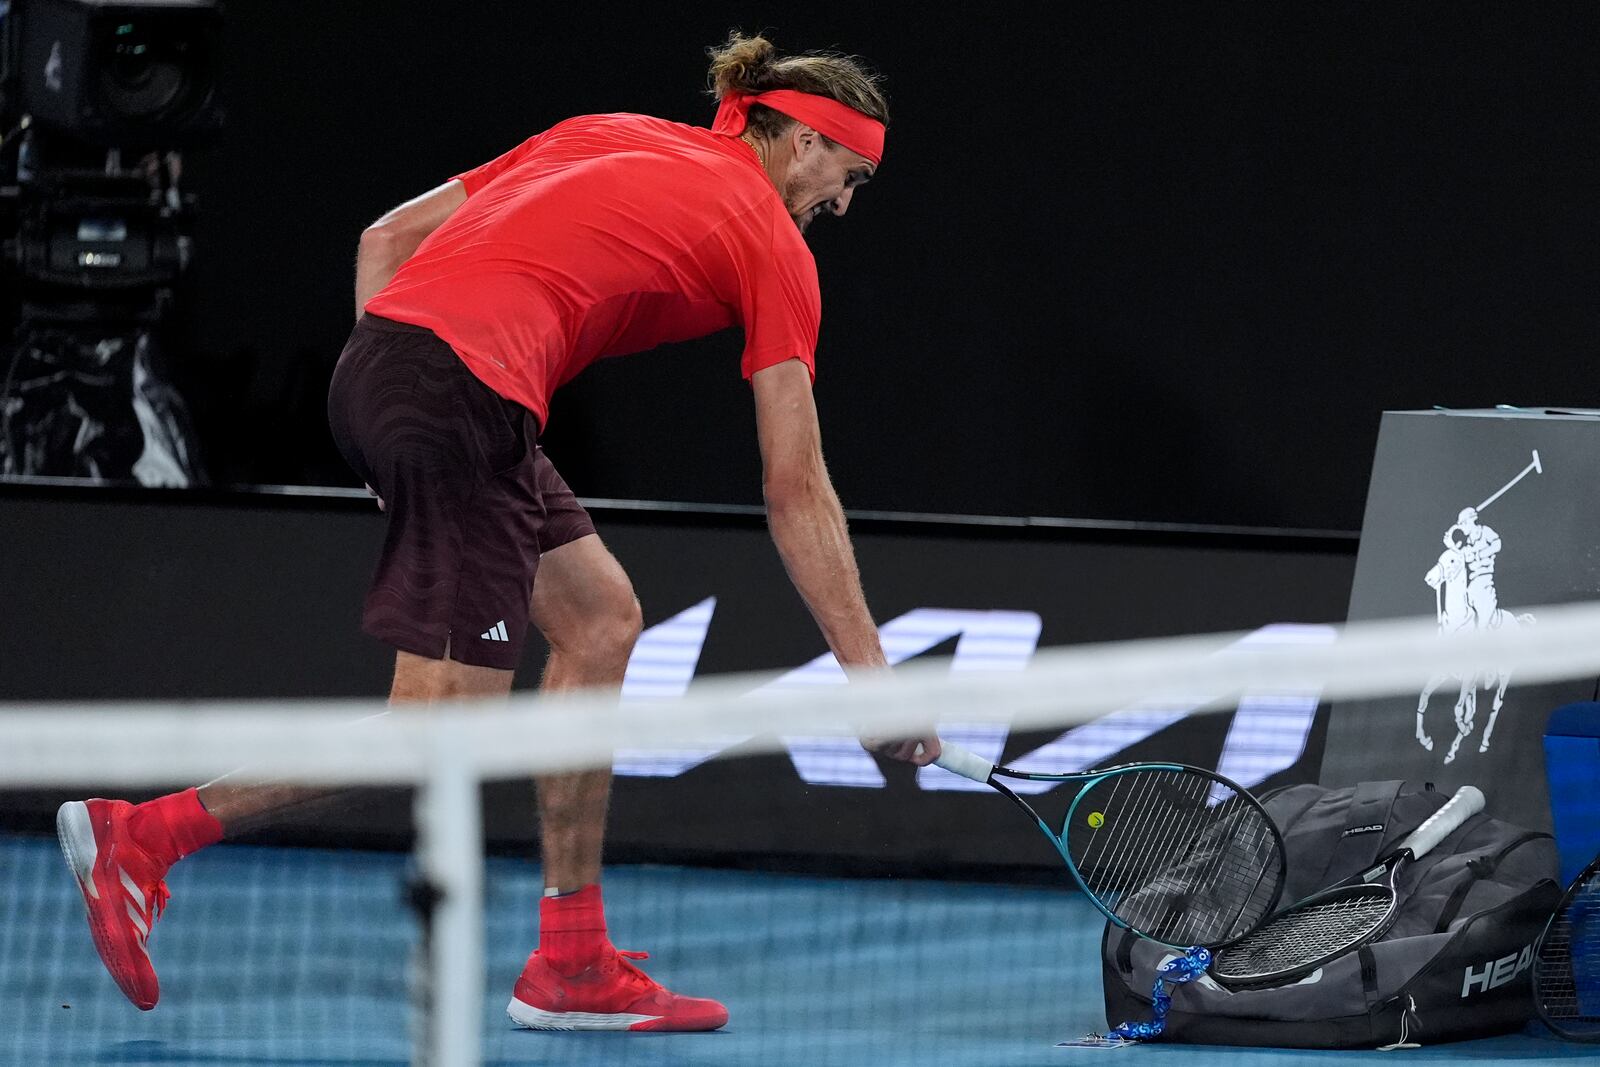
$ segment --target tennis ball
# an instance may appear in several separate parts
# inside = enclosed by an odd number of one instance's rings
[[[1103,825],[1104,819],[1103,814],[1097,811],[1089,813],[1087,820],[1090,827],[1098,829]]]

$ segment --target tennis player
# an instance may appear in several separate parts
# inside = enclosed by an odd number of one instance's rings
[[[387,509],[388,534],[364,610],[364,630],[398,649],[390,701],[401,703],[507,695],[531,623],[551,648],[541,687],[620,686],[642,619],[629,579],[537,442],[555,391],[595,361],[740,325],[745,339],[740,370],[753,388],[769,524],[784,565],[838,660],[849,669],[886,665],[864,598],[845,522],[823,461],[812,387],[821,302],[814,260],[802,235],[820,216],[843,216],[882,159],[887,109],[876,77],[845,56],[815,53],[780,58],[766,38],[735,35],[711,53],[710,83],[721,104],[711,130],[629,113],[571,118],[386,214],[362,233],[356,269],[356,325],[333,374],[328,411],[337,446]],[[508,1013],[529,1028],[704,1031],[726,1023],[723,1004],[665,990],[608,941],[599,881],[609,770],[544,777],[538,783],[544,878],[539,943],[516,984]],[[81,885],[99,954],[127,997],[145,1010],[160,994],[146,939],[168,896],[163,878],[171,863],[307,795],[299,789],[211,784],[138,805],[100,799],[65,804],[57,818],[65,850]],[[862,742],[877,753],[922,765],[939,756],[937,737]]]

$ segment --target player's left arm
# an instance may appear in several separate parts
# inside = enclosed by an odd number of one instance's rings
[[[415,252],[425,238],[446,221],[467,198],[466,186],[461,180],[454,179],[390,210],[363,231],[358,249],[355,293],[355,313],[358,320],[366,303],[382,290],[402,264]]]

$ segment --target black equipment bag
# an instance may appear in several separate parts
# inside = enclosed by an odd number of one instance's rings
[[[1330,962],[1302,979],[1274,987],[1230,992],[1207,975],[1173,988],[1163,1041],[1312,1048],[1371,1048],[1406,1042],[1428,1043],[1505,1033],[1519,1028],[1532,1016],[1530,974],[1534,942],[1559,899],[1557,850],[1550,834],[1529,831],[1479,813],[1401,874],[1396,920],[1381,938]],[[1446,802],[1449,796],[1427,784],[1386,781],[1333,790],[1312,784],[1287,787],[1262,799],[1286,840],[1288,873],[1279,908],[1369,868]],[[1108,923],[1101,945],[1108,1025],[1152,1018],[1151,988],[1159,967],[1179,954]]]

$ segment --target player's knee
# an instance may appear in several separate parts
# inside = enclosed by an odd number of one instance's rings
[[[623,582],[623,588],[610,604],[604,640],[610,653],[624,660],[630,656],[642,632],[642,609],[630,583]]]
[[[638,602],[631,592],[625,599],[620,598],[608,605],[606,611],[591,622],[588,628],[587,655],[610,666],[625,665],[630,657],[642,630],[642,616]]]
[[[547,634],[552,646],[567,654],[579,656],[588,661],[611,664],[626,663],[642,631],[642,612],[630,582],[624,577],[604,583],[600,588],[591,589],[581,612],[569,614],[556,632]]]

